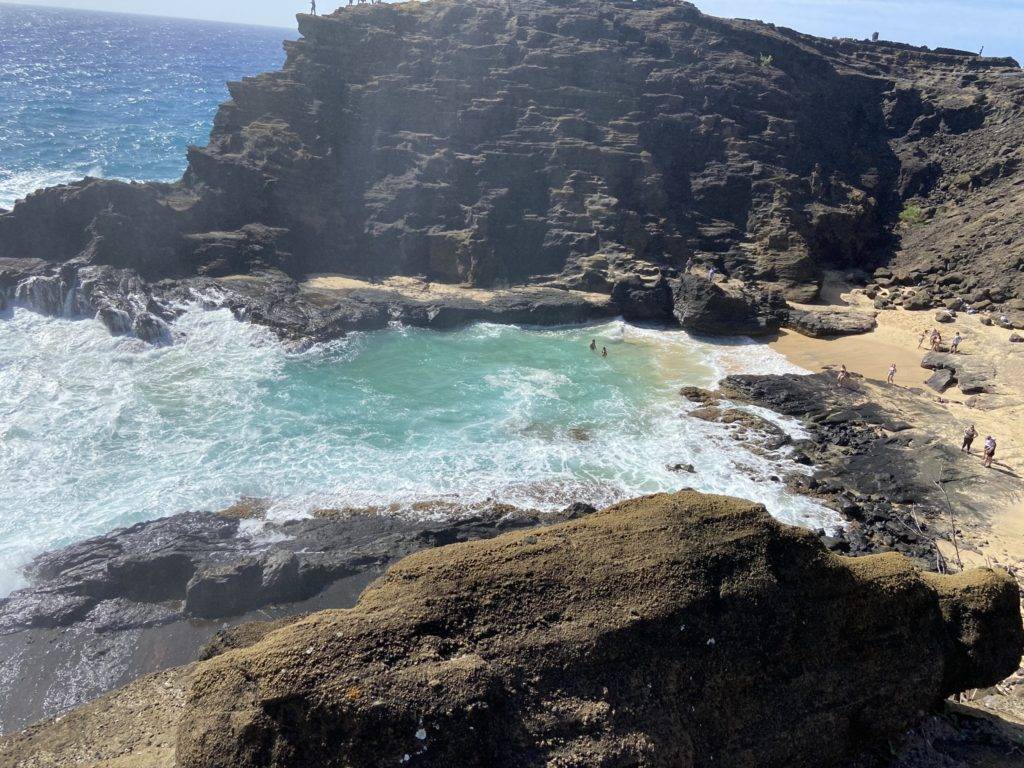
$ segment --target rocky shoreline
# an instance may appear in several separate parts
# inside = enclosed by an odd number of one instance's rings
[[[541,748],[548,758],[579,766],[627,754],[655,765],[692,764],[694,751],[727,764],[782,765],[782,760],[833,765],[901,732],[949,693],[993,683],[1017,665],[1024,640],[1015,581],[991,569],[944,577],[923,574],[893,554],[844,560],[828,555],[814,536],[776,523],[756,504],[687,492],[635,500],[564,523],[481,541],[472,533],[441,533],[472,540],[408,557],[364,593],[354,608],[247,626],[222,634],[200,654],[204,660],[137,681],[76,711],[0,741],[0,755],[15,765],[55,765],[88,749],[99,766],[125,759],[146,766],[328,765],[340,751],[361,766],[409,758],[428,765],[448,765],[474,755],[501,766]],[[821,719],[857,725],[850,739],[834,739],[832,727],[810,726]],[[789,702],[774,728],[763,729],[764,712],[778,711],[779,701]],[[662,695],[689,703],[683,708],[658,704]],[[352,727],[366,717],[375,727]]]
[[[893,307],[969,313],[1004,328],[1024,328],[1019,170],[1024,154],[1024,80],[1015,61],[878,41],[822,40],[757,22],[713,19],[687,3],[611,0],[366,4],[318,17],[302,15],[283,70],[231,84],[207,147],[190,147],[186,175],[173,185],[90,179],[37,192],[0,215],[0,323],[16,307],[60,317],[97,319],[110,331],[158,345],[175,343],[174,321],[189,304],[224,308],[299,347],[398,323],[441,330],[477,321],[556,326],[616,316],[710,334],[770,337],[785,327],[818,339],[870,333]],[[1017,583],[1001,569],[962,570],[948,547],[1022,488],[1016,475],[976,476],[937,425],[948,415],[917,391],[821,373],[808,376],[727,376],[717,391],[683,391],[700,406],[687,416],[728,424],[768,451],[789,440],[745,405],[799,418],[811,437],[789,447],[813,472],[787,478],[792,490],[824,501],[849,521],[845,531],[808,533],[778,525],[756,504],[687,493],[631,501],[600,513],[581,505],[548,518],[494,504],[434,522],[366,510],[323,512],[308,520],[264,521],[251,509],[171,515],[39,556],[29,568],[30,585],[0,602],[0,758],[18,766],[195,766],[444,765],[544,765],[957,766],[965,744],[1012,752],[1016,737],[942,703],[948,696],[994,685],[1018,668],[1022,641]],[[931,353],[932,389],[991,393],[996,370],[982,359]],[[802,305],[820,296],[827,270],[843,270],[863,287],[874,311]]]
[[[31,585],[0,600],[0,733],[8,733],[75,707],[146,674],[192,662],[216,634],[237,625],[353,605],[363,588],[399,559],[424,548],[492,537],[504,532],[577,517],[594,510],[581,505],[544,517],[501,505],[487,505],[471,510],[450,510],[443,520],[431,520],[431,515],[369,510],[321,510],[311,518],[272,523],[248,516],[260,508],[244,505],[219,513],[184,513],[132,526],[36,557],[26,571]]]

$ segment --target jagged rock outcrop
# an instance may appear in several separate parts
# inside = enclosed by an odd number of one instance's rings
[[[715,335],[742,334],[756,336],[770,333],[778,329],[787,314],[785,302],[779,294],[767,292],[758,293],[739,283],[720,284],[694,274],[683,274],[677,283],[674,296],[674,315],[684,329]]]
[[[324,271],[367,277],[407,275],[480,288],[532,283],[611,294],[627,316],[671,321],[666,286],[689,260],[803,300],[815,296],[824,267],[869,270],[894,260],[890,283],[931,285],[938,301],[955,292],[977,304],[1015,308],[1024,280],[1012,250],[1018,135],[1024,132],[1024,84],[1014,61],[886,43],[818,39],[768,25],[706,17],[689,3],[612,0],[438,0],[428,3],[361,5],[323,16],[299,16],[300,40],[288,42],[284,69],[230,84],[231,100],[220,108],[208,146],[189,149],[187,172],[176,184],[131,184],[93,179],[38,192],[0,216],[0,258],[59,265],[65,261],[133,270],[144,281],[283,272],[295,280]],[[350,322],[334,322],[335,333],[365,325],[368,316],[357,312]],[[980,215],[981,207],[995,194],[999,212]],[[348,303],[341,298],[335,314],[345,319]],[[390,319],[386,309],[372,315],[379,324]],[[951,227],[971,233],[957,240]]]
[[[194,672],[178,734],[177,761],[184,768],[355,765],[635,765],[828,766],[902,730],[946,695],[990,683],[1015,670],[1024,644],[1016,583],[1003,573],[985,570],[947,578],[921,573],[895,554],[847,561],[828,554],[811,533],[779,525],[757,504],[684,492],[628,502],[576,522],[411,556],[368,590],[353,610],[315,615],[269,635],[251,647],[214,657]]]

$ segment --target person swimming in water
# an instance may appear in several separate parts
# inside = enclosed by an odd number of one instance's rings
[[[603,359],[608,357],[608,353],[607,348],[603,346],[602,349],[602,355]]]
[[[597,347],[595,338],[591,340],[589,347],[590,351],[595,352],[596,352]]]

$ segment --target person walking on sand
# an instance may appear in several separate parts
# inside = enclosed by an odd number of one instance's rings
[[[978,434],[974,425],[972,423],[965,431],[961,451],[966,452],[970,454],[972,451],[972,445],[973,441]]]
[[[950,347],[950,352],[954,354],[958,353],[959,349],[959,346],[963,340],[962,336],[958,331],[953,338]]]
[[[942,341],[942,337],[940,332],[937,329],[932,332],[931,339],[931,347],[933,351],[939,351],[940,346]]]
[[[918,349],[921,349],[926,338],[928,337],[929,331],[927,328],[926,330],[922,331],[919,337]]]
[[[894,379],[897,372],[897,367],[894,361],[890,366],[888,370],[887,382],[890,384],[894,384]]]
[[[591,352],[596,352],[597,345],[596,344],[596,339],[592,339],[590,343],[589,348]]]
[[[608,353],[607,348],[603,346],[602,349],[602,358],[606,358],[608,357]]]
[[[984,458],[983,465],[986,467],[991,467],[993,462],[997,444],[995,438],[992,436],[987,436],[984,445]]]

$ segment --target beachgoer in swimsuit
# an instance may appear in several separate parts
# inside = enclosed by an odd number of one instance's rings
[[[606,347],[602,347],[602,355],[603,359],[608,357],[608,352]]]
[[[972,453],[972,445],[973,441],[978,434],[973,423],[964,433],[964,437],[961,449],[962,452]]]
[[[590,351],[595,352],[597,347],[596,342],[596,340],[592,339],[589,346]]]
[[[983,465],[986,467],[991,467],[993,462],[997,446],[995,438],[987,435],[984,446],[984,460]]]
[[[890,366],[888,371],[887,382],[891,384],[894,383],[894,379],[897,371],[897,367],[895,363],[892,363]]]
[[[837,377],[837,382],[840,386],[844,386],[845,382],[848,378],[849,374],[845,365],[846,364],[842,365]]]
[[[922,331],[919,338],[918,350],[922,347],[924,342],[928,335],[928,329]]]
[[[956,354],[959,350],[959,346],[963,339],[963,338],[958,331],[952,340],[950,348],[950,352]]]

